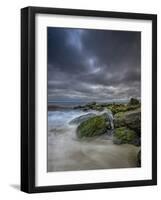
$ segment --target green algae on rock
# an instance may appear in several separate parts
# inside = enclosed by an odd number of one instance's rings
[[[126,127],[119,127],[121,128],[116,128],[114,133],[113,140],[114,144],[123,144],[127,143],[129,144],[133,144],[134,142],[137,138],[137,134],[135,133],[136,132]]]
[[[77,134],[79,138],[86,137],[98,136],[104,134],[106,132],[107,128],[106,118],[103,116],[96,116],[94,117],[93,117],[81,123],[77,128]]]
[[[140,136],[141,130],[141,110],[139,109],[135,109],[137,110],[129,111],[124,113],[122,112],[118,113],[115,115],[114,116],[114,124],[115,128],[119,128],[125,126],[129,128],[130,129],[134,130],[138,135],[139,136]]]

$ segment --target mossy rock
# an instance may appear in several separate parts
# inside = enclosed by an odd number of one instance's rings
[[[139,137],[141,134],[141,111],[139,108],[138,110],[127,113],[125,117],[125,122],[127,127],[135,131],[138,135]]]
[[[97,102],[93,102],[93,103],[86,104],[84,107],[85,109],[92,110],[103,111],[104,109],[101,105],[96,103]]]
[[[139,101],[139,100],[132,98],[131,98],[129,102],[126,104],[118,104],[114,103],[106,105],[105,104],[106,108],[107,108],[111,110],[113,114],[114,115],[120,112],[125,112],[134,110],[140,107],[141,107],[141,105]]]
[[[140,107],[141,105],[139,101],[139,100],[132,98],[131,98],[127,104],[119,103],[109,103],[111,104],[106,103],[102,103],[92,102],[85,105],[79,106],[75,106],[74,109],[81,109],[85,111],[92,110],[102,111],[106,108],[111,110],[113,114],[113,115],[120,112],[125,112],[134,110]]]
[[[128,104],[127,107],[127,111],[131,111],[141,107],[141,104],[132,105]]]
[[[114,127],[117,128],[121,127],[126,126],[125,119],[125,113],[124,112],[120,112],[114,115]]]
[[[119,128],[116,128],[115,131],[113,139],[113,142],[116,144],[124,144],[126,143],[133,144],[137,138],[137,133],[136,135],[135,131],[132,130],[127,128],[128,127],[123,127]]]
[[[137,109],[132,111],[122,112],[118,113],[114,115],[114,124],[115,128],[117,128],[125,126],[129,128],[130,129],[134,130],[138,135],[139,137],[141,134],[141,112],[140,108]]]
[[[99,111],[100,111],[100,112],[104,110],[104,108],[100,106],[96,106],[95,108],[94,106],[94,110]]]
[[[86,121],[82,122],[77,128],[77,134],[79,138],[88,137],[98,136],[103,134],[105,133],[107,129],[107,125],[106,120],[104,116],[96,116],[91,118]]]
[[[126,112],[127,110],[127,105],[123,104],[111,104],[107,106],[107,109],[110,109],[114,115],[115,114],[121,112]]]

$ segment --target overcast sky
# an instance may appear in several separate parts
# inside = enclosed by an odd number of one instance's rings
[[[140,98],[141,58],[141,36],[140,32],[120,31],[85,29],[78,29],[62,28],[48,27],[47,31],[48,51],[48,59],[47,63],[48,67],[48,101],[106,101],[120,99],[128,99],[131,97],[135,97]]]

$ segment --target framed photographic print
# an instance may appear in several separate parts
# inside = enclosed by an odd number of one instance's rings
[[[144,14],[98,11],[34,7],[29,7],[21,9],[21,190],[27,193],[93,189],[138,186],[157,185],[157,16],[153,14]]]

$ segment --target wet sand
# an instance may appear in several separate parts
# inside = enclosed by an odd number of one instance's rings
[[[106,137],[107,136],[98,137],[90,139],[78,140],[76,134],[75,135],[76,127],[74,126],[67,126],[63,129],[50,129],[48,133],[48,163],[47,161],[48,168],[48,172],[59,171],[69,171],[82,170],[103,169],[126,168],[136,167],[137,154],[140,148],[133,145],[127,144],[117,145],[113,144],[112,140]]]

